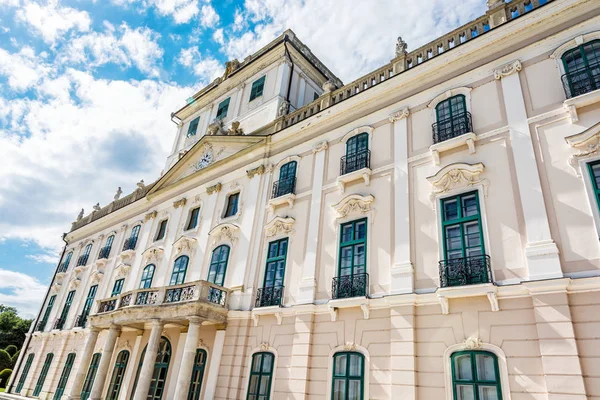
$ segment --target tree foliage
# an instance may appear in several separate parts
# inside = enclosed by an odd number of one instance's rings
[[[12,361],[10,355],[4,350],[0,350],[0,371],[5,370],[3,369],[8,369],[12,368]]]
[[[12,373],[12,369],[7,369],[9,368],[1,370],[0,375],[0,388],[4,389],[5,388],[6,388],[8,381],[9,380]]]
[[[24,319],[18,316],[16,308],[5,306],[0,304],[0,349],[4,349],[11,345],[15,346],[17,349],[21,348],[25,339],[25,335],[28,331],[32,321]]]

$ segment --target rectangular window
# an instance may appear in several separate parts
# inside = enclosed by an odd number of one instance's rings
[[[229,105],[230,101],[230,98],[228,98],[224,100],[218,105],[218,108],[216,118],[219,119],[224,119],[227,115]]]
[[[61,399],[67,384],[69,377],[71,371],[73,366],[76,353],[69,353],[68,355],[60,377],[53,399],[54,400],[59,400]]]
[[[44,315],[42,319],[38,324],[37,330],[39,331],[43,331],[44,330],[48,320],[54,304],[56,297],[56,295],[52,295],[49,300],[45,310]]]
[[[122,291],[122,290],[124,283],[125,278],[121,278],[121,279],[116,280],[113,286],[112,292],[111,293],[111,297],[113,297],[119,295]]]
[[[190,230],[195,228],[197,227],[199,214],[200,208],[198,207],[191,210],[187,225],[186,226],[186,230]]]
[[[255,303],[256,307],[276,306],[280,305],[283,297],[284,280],[285,276],[286,259],[288,246],[288,237],[269,243],[265,271],[264,284],[263,288],[259,289],[257,298]]]
[[[498,370],[497,358],[495,354],[484,351],[462,351],[451,354],[453,391],[455,399],[475,399],[473,400],[502,399],[502,394]]]
[[[90,396],[93,384],[97,371],[101,357],[101,353],[95,353],[92,357],[92,359],[85,379],[80,397],[81,400],[88,400],[89,396]]]
[[[187,137],[195,136],[197,132],[197,130],[199,123],[200,117],[197,117],[191,121],[188,127]]]
[[[39,396],[41,392],[46,378],[52,361],[54,356],[53,353],[48,353],[43,365],[42,369],[37,381],[36,385],[32,394],[35,398]]]
[[[270,400],[270,395],[273,375],[274,357],[272,353],[266,352],[253,354],[247,395],[246,400]]]
[[[366,273],[367,219],[356,220],[341,225],[340,230],[339,262],[338,267],[338,277],[334,279],[333,292],[333,298],[345,298],[361,296],[366,296],[368,293],[368,274]]]
[[[589,162],[588,167],[593,186],[594,191],[594,195],[596,199],[597,205],[600,210],[600,160],[590,163]]]
[[[61,330],[63,327],[71,307],[75,293],[75,290],[71,290],[67,295],[67,296],[63,309],[59,318],[57,321],[55,328]]]
[[[95,296],[97,291],[98,285],[94,285],[90,287],[87,295],[82,312],[78,319],[76,326],[81,327],[85,327],[87,320],[94,302]]]
[[[264,88],[265,78],[267,76],[264,76],[253,82],[250,94],[250,100],[248,101],[251,101],[258,97],[262,96]]]
[[[29,354],[19,380],[15,390],[16,393],[20,393],[23,387],[30,369],[34,358],[34,354],[32,353],[33,354]]]
[[[168,220],[166,219],[162,221],[161,220],[156,236],[155,241],[161,240],[164,239],[166,231]]]
[[[240,192],[229,195],[227,199],[227,205],[224,217],[230,217],[236,215],[238,211],[238,203]]]

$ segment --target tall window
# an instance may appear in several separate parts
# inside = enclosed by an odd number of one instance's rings
[[[61,374],[56,390],[54,394],[53,400],[59,400],[61,399],[67,384],[74,362],[76,354],[74,353],[69,353],[68,355]]]
[[[49,300],[47,305],[42,319],[38,324],[37,330],[39,331],[43,331],[44,330],[48,320],[54,304],[56,297],[56,295],[52,295]]]
[[[338,276],[333,285],[333,298],[343,298],[361,296],[367,295],[368,283],[368,277],[366,273],[367,231],[367,218],[350,222],[341,225]]]
[[[471,117],[466,108],[466,99],[464,95],[456,95],[437,104],[436,109],[436,122],[433,126],[433,137],[434,143],[438,143],[473,131],[472,126]]]
[[[81,400],[88,400],[89,396],[90,396],[93,385],[101,357],[101,353],[95,353],[92,358],[82,389],[81,395],[80,396]]]
[[[34,354],[32,353],[30,354],[29,354],[25,364],[19,380],[15,390],[16,393],[20,393],[23,387],[30,369],[34,358]]]
[[[273,194],[273,198],[279,197],[287,194],[294,193],[295,191],[297,161],[291,161],[281,166],[279,176],[279,180],[274,183]]]
[[[264,287],[259,290],[259,296],[257,299],[256,306],[259,307],[281,305],[284,283],[287,250],[288,248],[288,239],[286,238],[269,243],[265,272],[264,283]]]
[[[190,386],[188,394],[188,400],[199,400],[201,392],[203,379],[207,358],[207,354],[205,350],[201,349],[197,349],[194,362],[191,379]]]
[[[160,222],[158,230],[156,236],[155,241],[161,240],[165,237],[168,220],[166,219]]]
[[[176,285],[183,284],[185,280],[185,277],[189,260],[188,256],[181,256],[175,260],[173,269],[170,281],[170,285]]]
[[[136,246],[138,238],[141,225],[137,225],[133,227],[129,238],[125,240],[124,247],[123,245],[123,250],[134,250]]]
[[[441,270],[442,286],[452,286],[488,282],[488,267],[489,263],[485,255],[484,243],[482,238],[481,219],[477,192],[470,192],[441,200],[442,217],[443,245],[445,260],[440,263]]]
[[[250,100],[248,101],[251,101],[258,97],[262,96],[264,88],[265,78],[267,76],[263,76],[257,80],[253,82],[250,94]]]
[[[368,133],[361,133],[350,138],[346,143],[346,155],[342,160],[341,171],[341,175],[353,172],[361,169],[370,167],[370,153],[368,147],[368,143],[369,137]]]
[[[122,278],[115,281],[113,287],[111,294],[111,298],[112,297],[119,295],[122,291],[124,283],[125,278]]]
[[[107,238],[105,245],[100,251],[98,258],[101,259],[105,259],[109,257],[114,240],[114,235],[112,235]]]
[[[127,350],[123,350],[118,353],[113,372],[111,378],[109,387],[106,399],[111,400],[117,400],[119,396],[120,391],[123,381],[125,372],[129,358],[129,353]]]
[[[224,100],[218,105],[218,108],[216,118],[219,119],[224,119],[227,115],[229,105],[230,101],[230,98],[228,98]]]
[[[562,81],[567,85],[566,90],[568,87],[567,97],[574,97],[600,88],[600,40],[595,40],[590,42],[583,44],[565,53],[562,57],[563,64],[565,69],[565,75]]]
[[[40,394],[42,389],[49,370],[52,361],[54,356],[53,353],[48,353],[44,362],[41,372],[39,376],[35,387],[32,395],[37,398]]]
[[[59,265],[58,272],[64,273],[65,272],[66,272],[70,263],[71,258],[72,258],[73,253],[72,251],[68,253],[67,254],[63,262]]]
[[[592,182],[595,196],[597,203],[597,205],[600,209],[600,160],[588,164],[588,167]]]
[[[502,397],[497,358],[493,353],[482,351],[462,351],[451,354],[453,391],[455,400],[501,400]]]
[[[63,309],[55,327],[57,329],[62,329],[67,318],[72,304],[75,293],[75,290],[71,290],[73,291],[68,292],[66,300]]]
[[[193,229],[197,227],[200,209],[200,207],[193,208],[190,212],[189,218],[186,226],[186,230],[190,230]]]
[[[213,251],[209,268],[209,272],[207,280],[212,283],[223,287],[227,267],[229,254],[230,250],[229,246],[225,245],[221,245],[213,250]]]
[[[333,400],[363,400],[364,396],[364,356],[356,352],[341,352],[335,354],[333,362],[332,397]]]
[[[229,195],[227,198],[227,204],[225,212],[224,217],[230,217],[236,215],[238,211],[238,204],[240,192],[237,193],[234,193]]]
[[[81,327],[85,327],[86,322],[91,310],[97,290],[98,285],[94,285],[90,287],[87,295],[81,315],[77,324],[77,326]]]
[[[152,378],[148,393],[146,397],[147,400],[161,400],[165,389],[165,384],[168,371],[171,354],[172,353],[170,342],[165,337],[161,337],[153,371]],[[131,397],[132,399],[136,389],[147,346],[145,347],[141,355],[132,390]]]
[[[139,287],[141,289],[151,288],[153,276],[155,269],[155,265],[153,264],[149,264],[144,268],[141,279]]]
[[[195,136],[197,132],[197,130],[199,123],[200,117],[197,117],[191,121],[188,127],[187,135],[186,136],[188,137]]]
[[[85,248],[83,253],[79,258],[77,264],[77,266],[82,266],[86,265],[89,258],[89,256],[91,251],[92,245],[90,242]]]
[[[274,355],[269,352],[260,352],[253,355],[247,396],[247,400],[269,400],[270,396],[274,363]]]

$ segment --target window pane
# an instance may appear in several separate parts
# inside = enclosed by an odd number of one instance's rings
[[[455,225],[453,226],[446,227],[446,248],[449,253],[454,250],[458,250],[462,249],[462,245],[460,235],[460,227]]]
[[[479,386],[479,400],[498,400],[497,389],[495,386]]]
[[[262,359],[262,355],[258,355],[254,356],[254,357],[252,369],[252,372],[260,372],[261,361]]]
[[[366,221],[362,221],[357,223],[356,224],[356,229],[355,236],[355,240],[360,240],[365,239],[366,235]]]
[[[261,395],[267,395],[268,393],[269,386],[270,376],[266,375],[267,376],[263,375],[261,378],[260,382],[259,393]]]
[[[462,211],[463,217],[465,217],[474,216],[478,214],[477,207],[477,199],[475,195],[474,194],[462,198]]]
[[[339,376],[345,376],[346,374],[346,357],[348,357],[344,354],[340,354],[342,355],[337,355],[335,356],[334,375]]]
[[[352,225],[350,224],[342,226],[342,241],[343,243],[352,241],[353,233]]]
[[[340,379],[336,379],[334,382],[334,392],[333,399],[336,400],[346,400],[345,381],[345,380]]]
[[[471,365],[471,357],[468,353],[464,355],[459,355],[454,358],[455,378],[458,380],[473,380]]]
[[[600,163],[596,164],[591,166],[594,177],[594,180],[596,189],[600,189]]]
[[[483,381],[496,381],[494,359],[492,356],[485,354],[477,354],[476,357],[477,372],[478,380]]]
[[[359,244],[361,245],[356,245],[354,248],[354,265],[364,265],[365,263],[365,245],[363,244]]]
[[[288,242],[287,240],[283,240],[285,241],[281,241],[279,245],[279,254],[277,254],[281,257],[286,255],[287,254],[287,250]]]
[[[362,358],[361,356],[356,354],[352,354],[351,356],[350,354],[349,376],[354,376],[352,377],[361,376],[362,368]]]
[[[469,223],[464,225],[465,231],[465,243],[467,247],[481,246],[481,240],[478,221],[477,222]]]
[[[360,400],[361,398],[361,381],[359,380],[351,380],[349,381],[348,390],[348,395],[347,400]]]
[[[455,219],[459,218],[458,217],[458,210],[457,201],[458,200],[454,199],[452,200],[446,201],[443,203],[444,207],[444,220],[447,221]]]
[[[250,379],[249,392],[255,394],[257,393],[259,377],[258,375],[252,375]]]
[[[341,267],[339,268],[343,269],[341,270],[351,268],[352,264],[353,257],[352,253],[352,247],[343,247],[341,251]]]
[[[272,371],[272,367],[273,357],[271,354],[263,354],[263,365],[262,372],[265,373],[269,373]]]
[[[456,390],[457,388],[457,400],[475,400],[473,386],[469,385],[457,385]]]

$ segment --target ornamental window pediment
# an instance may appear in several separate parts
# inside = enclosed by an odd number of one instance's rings
[[[221,223],[213,228],[209,233],[209,235],[213,241],[213,246],[218,243],[222,242],[226,242],[235,243],[238,238],[240,228],[236,225],[229,223]]]
[[[265,233],[268,238],[279,236],[286,236],[291,234],[294,232],[293,227],[295,219],[290,217],[286,218],[281,217],[277,216],[270,221],[265,227]]]
[[[347,196],[340,201],[336,204],[332,206],[337,214],[337,219],[339,219],[357,215],[366,215],[372,211],[372,204],[375,200],[375,197],[372,195],[363,196],[359,194],[353,194]]]
[[[580,133],[566,137],[565,140],[570,147],[577,151],[577,153],[572,155],[569,159],[569,163],[575,170],[578,176],[581,176],[581,172],[580,161],[596,156],[600,154],[600,122],[596,124]]]
[[[157,263],[161,260],[164,253],[164,252],[163,248],[159,247],[150,247],[142,253],[143,258],[145,261],[144,265],[145,264],[153,264]]]
[[[116,267],[114,272],[116,277],[126,277],[131,268],[131,265],[123,263],[121,263]]]
[[[480,162],[475,164],[459,163],[454,163],[444,167],[438,171],[435,175],[426,178],[432,184],[432,190],[430,196],[430,200],[435,209],[435,199],[440,195],[458,189],[476,186],[483,185],[484,195],[487,196],[487,189],[490,183],[486,178],[482,178],[481,175],[485,168],[484,164]]]
[[[174,242],[173,247],[174,251],[174,255],[177,256],[184,254],[191,254],[194,250],[196,246],[197,240],[193,238],[185,236],[183,236]]]

